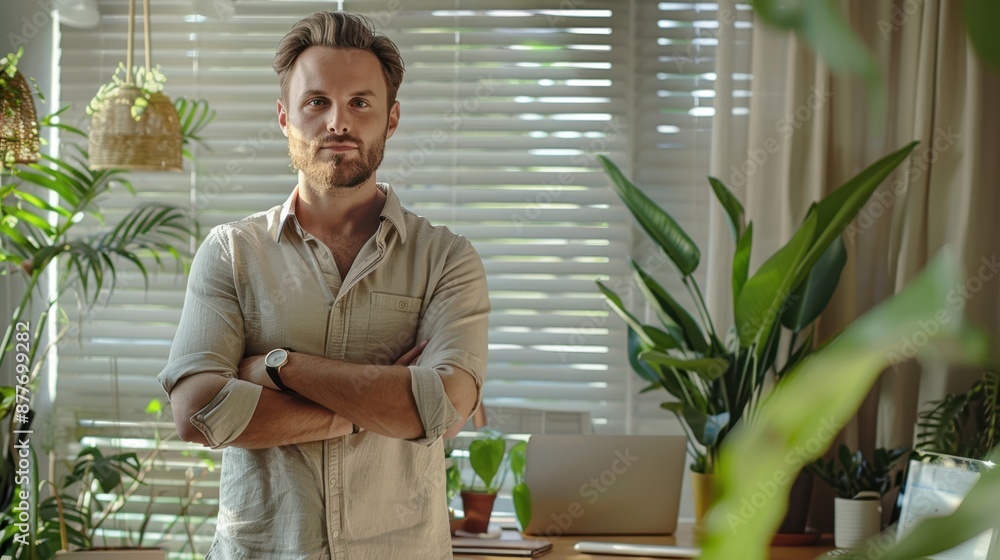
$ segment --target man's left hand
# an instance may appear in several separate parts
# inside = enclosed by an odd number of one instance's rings
[[[273,390],[278,390],[277,386],[272,381],[266,371],[264,362],[265,354],[253,356],[245,358],[240,362],[237,374],[238,379],[251,382]]]

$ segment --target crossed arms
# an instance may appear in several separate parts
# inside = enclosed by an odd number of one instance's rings
[[[482,263],[465,239],[450,255],[438,280],[417,330],[419,335],[430,339],[405,352],[393,364],[375,365],[330,359],[305,352],[293,352],[280,373],[285,384],[297,394],[277,391],[264,370],[262,355],[243,357],[246,336],[240,299],[247,289],[244,285],[237,286],[237,264],[248,258],[233,253],[232,240],[213,230],[195,257],[181,320],[167,367],[159,378],[168,394],[180,438],[212,447],[232,446],[253,449],[324,440],[350,434],[355,426],[388,437],[412,440],[428,445],[440,437],[453,437],[478,405],[485,357],[485,322],[489,309]],[[476,375],[464,367],[466,356],[478,356],[467,362],[480,369]],[[482,297],[468,297],[469,293],[482,293]],[[468,343],[471,331],[476,342]]]
[[[288,363],[282,369],[282,381],[299,395],[278,391],[264,371],[263,356],[254,356],[241,361],[238,378],[260,386],[262,390],[252,417],[244,430],[229,445],[252,449],[323,440],[351,434],[355,425],[381,435],[404,439],[417,439],[427,436],[411,387],[411,372],[408,368],[424,347],[423,343],[401,356],[392,366],[372,366],[328,359],[301,353],[292,353]],[[179,435],[184,440],[211,446],[204,433],[190,421],[216,397],[228,382],[224,377],[203,374],[185,377],[171,390],[171,405]],[[442,376],[442,384],[449,401],[461,417],[447,428],[443,437],[450,438],[457,434],[473,411],[478,397],[475,381],[468,372],[456,368],[453,372]],[[371,388],[360,393],[354,381],[362,374]],[[297,396],[308,393],[309,398]]]

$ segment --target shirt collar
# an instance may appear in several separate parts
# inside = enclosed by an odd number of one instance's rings
[[[407,231],[401,203],[391,186],[386,183],[379,183],[375,185],[386,194],[386,199],[379,218],[388,220],[399,233],[400,241],[406,243]],[[284,230],[289,219],[295,217],[295,208],[298,195],[298,185],[280,207],[276,222],[272,222],[272,229],[271,233],[275,242],[280,243],[281,235]]]

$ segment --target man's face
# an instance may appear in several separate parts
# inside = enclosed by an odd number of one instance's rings
[[[395,103],[390,111],[387,106],[387,88],[380,63],[375,55],[363,50],[314,46],[303,51],[290,71],[286,104],[278,101],[278,119],[283,132],[289,139],[289,152],[294,168],[300,170],[307,181],[326,188],[357,187],[372,178],[383,158],[386,139],[394,133],[399,120],[399,104]]]

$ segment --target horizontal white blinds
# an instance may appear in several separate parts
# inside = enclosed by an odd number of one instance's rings
[[[706,284],[709,205],[717,204],[708,183],[717,72],[716,60],[720,20],[733,25],[730,31],[735,43],[731,48],[735,59],[732,68],[733,91],[719,93],[732,99],[732,131],[745,136],[749,103],[750,71],[751,10],[749,4],[735,2],[735,8],[720,8],[719,4],[703,2],[659,2],[647,0],[636,2],[636,91],[634,128],[633,179],[646,193],[673,216],[702,250],[702,263],[694,276],[704,291]],[[693,312],[694,308],[675,268],[648,240],[644,232],[637,230],[631,255]],[[658,406],[670,396],[660,390],[637,397],[632,409],[636,430],[658,433],[679,430],[673,417]],[[647,309],[639,316],[654,325],[657,319]],[[637,293],[636,310],[643,309],[642,296]]]
[[[215,10],[226,3],[195,0],[155,0],[153,7],[153,58],[168,77],[166,94],[207,99],[219,115],[203,135],[209,148],[195,148],[198,161],[182,174],[132,174],[138,197],[120,193],[100,203],[112,222],[139,202],[156,201],[189,206],[206,234],[208,228],[281,203],[295,183],[274,111],[279,88],[270,64],[278,40],[296,20],[311,12],[339,7],[367,15],[401,47],[408,71],[399,95],[403,112],[400,127],[389,143],[378,179],[393,184],[407,207],[470,238],[484,260],[491,290],[490,349],[486,404],[589,411],[601,432],[624,432],[638,385],[626,362],[624,326],[609,312],[594,284],[596,278],[618,279],[627,273],[626,255],[642,256],[632,244],[630,221],[593,156],[607,153],[673,212],[704,247],[707,195],[705,183],[710,117],[700,109],[711,106],[713,47],[705,39],[714,4],[545,0],[448,0],[309,2],[235,0],[232,12]],[[163,270],[150,279],[148,291],[138,273],[124,272],[114,297],[88,314],[83,329],[60,345],[58,411],[65,426],[87,442],[109,442],[115,431],[108,421],[140,422],[148,399],[163,395],[154,377],[164,365],[183,301],[184,279]],[[86,127],[83,107],[125,56],[127,0],[100,0],[101,24],[96,30],[61,30],[61,99],[73,105],[69,121]],[[218,479],[178,442],[163,455],[172,467],[161,483],[183,492],[185,469],[191,466],[204,495],[192,513],[202,543],[210,537]],[[172,532],[171,548],[181,549],[185,532],[166,515],[150,526],[154,532]],[[129,425],[126,446],[149,446],[150,425]],[[695,44],[696,60],[678,69],[669,57]],[[647,417],[655,423],[666,416],[655,410]],[[67,300],[71,319],[79,315]]]

